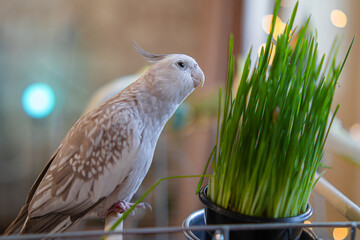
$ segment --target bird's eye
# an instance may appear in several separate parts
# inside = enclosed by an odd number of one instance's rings
[[[178,61],[176,64],[179,68],[184,69],[185,67],[185,63],[182,61]]]

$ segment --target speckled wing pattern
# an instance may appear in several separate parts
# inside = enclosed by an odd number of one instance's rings
[[[23,231],[28,232],[43,232],[35,227],[41,220],[45,232],[48,227],[66,228],[94,208],[105,198],[111,194],[118,185],[125,181],[131,170],[127,161],[131,161],[138,150],[141,140],[142,125],[134,115],[133,109],[129,109],[129,104],[121,102],[111,102],[80,118],[68,133],[59,147],[48,170],[36,190],[28,208],[29,215]],[[63,214],[63,218],[58,216]]]
[[[16,233],[21,227],[20,234],[27,233],[61,232],[90,212],[95,212],[101,217],[106,216],[112,205],[118,201],[129,201],[137,190],[149,170],[158,138],[166,123],[184,99],[205,81],[205,76],[195,60],[188,56],[181,54],[160,55],[147,53],[138,47],[138,52],[147,60],[154,63],[140,78],[98,108],[82,116],[70,130],[31,188],[24,205],[18,215],[5,232],[6,235]]]

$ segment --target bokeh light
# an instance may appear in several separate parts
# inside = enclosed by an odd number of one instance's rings
[[[350,127],[349,132],[352,138],[357,141],[360,142],[360,123],[356,123],[354,124]]]
[[[310,225],[311,223],[311,221],[307,220],[303,222],[305,223],[303,224],[306,224]],[[310,226],[309,229],[312,229]]]
[[[24,90],[22,97],[22,106],[24,110],[30,117],[38,119],[43,118],[47,116],[51,113],[54,108],[55,104],[55,96],[54,92],[50,86],[46,84],[41,82],[37,82],[30,85]]]
[[[278,36],[284,32],[286,24],[282,22],[282,20],[278,17],[277,16],[275,23],[275,27],[273,35],[273,38],[276,40]],[[262,27],[264,31],[268,34],[270,33],[272,20],[273,16],[274,15],[265,15],[262,19]]]
[[[347,17],[346,15],[343,11],[336,9],[334,10],[332,10],[330,15],[330,19],[333,25],[339,28],[342,28],[346,26],[347,22]]]
[[[333,231],[333,236],[335,240],[342,240],[346,238],[348,234],[349,230],[346,228],[335,228]]]
[[[273,44],[271,44],[270,55],[269,64],[271,65],[273,61],[275,54],[276,46]],[[266,43],[264,43],[260,45],[258,49],[258,56],[260,56],[261,52],[261,51],[263,48],[265,52]]]

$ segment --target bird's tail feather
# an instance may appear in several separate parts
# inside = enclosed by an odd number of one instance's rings
[[[24,223],[26,219],[28,212],[28,204],[25,204],[20,211],[18,215],[8,227],[5,231],[4,234],[5,235],[9,235],[17,233],[20,230]]]
[[[69,215],[64,215],[57,213],[52,213],[43,216],[31,218],[28,218],[25,223],[23,228],[21,229],[20,234],[33,233],[53,233],[62,232],[66,230],[68,228],[74,223],[71,219]]]

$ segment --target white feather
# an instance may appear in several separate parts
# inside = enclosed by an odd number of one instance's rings
[[[171,55],[155,55],[157,60],[139,79],[112,98],[96,109],[82,116],[65,137],[43,179],[37,187],[29,206],[29,218],[25,224],[31,224],[31,217],[45,216],[50,213],[63,213],[72,216],[79,214],[93,206],[98,215],[104,215],[114,202],[121,200],[129,201],[137,190],[150,167],[157,140],[165,124],[182,101],[192,92],[199,82],[204,82],[204,75],[193,58],[176,53]],[[71,224],[68,219],[58,223],[52,231],[62,231]],[[186,68],[182,68],[177,64],[180,60],[186,64]],[[99,200],[106,198],[97,206]],[[151,54],[147,54],[147,58],[151,58]]]

